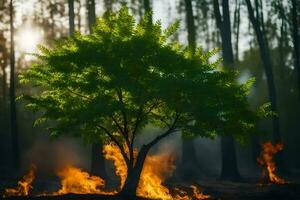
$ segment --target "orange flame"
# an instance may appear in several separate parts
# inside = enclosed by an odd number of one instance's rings
[[[28,173],[19,181],[18,180],[18,185],[14,188],[9,188],[5,189],[3,197],[18,196],[28,196],[29,194],[29,192],[32,187],[32,183],[34,180],[35,176],[36,166],[34,165],[32,165]]]
[[[82,194],[91,194],[89,193],[98,194],[103,194],[102,189],[104,188],[105,182],[104,180],[99,177],[95,176],[91,176],[86,172],[82,171],[81,169],[69,166],[68,166],[59,171],[57,174],[61,179],[61,184],[62,186],[56,194],[65,194],[69,193]]]
[[[180,200],[190,200],[195,199],[202,200],[210,197],[201,193],[196,186],[191,186],[192,191],[193,195],[189,196],[187,192],[184,191],[177,188],[176,191],[177,195],[172,195],[168,188],[163,185],[164,181],[171,176],[175,169],[174,160],[175,162],[175,155],[172,153],[165,153],[157,155],[148,155],[145,161],[137,190],[137,195],[148,198],[156,199],[173,200],[173,199]],[[116,174],[120,177],[121,181],[120,185],[120,189],[122,188],[125,182],[127,175],[127,167],[125,162],[118,147],[114,145],[105,145],[103,150],[105,158],[113,161],[116,169]],[[135,157],[137,154],[137,150],[135,150]]]
[[[263,150],[257,160],[260,166],[262,166],[264,169],[262,173],[262,177],[264,178],[267,176],[268,176],[269,182],[272,183],[279,184],[283,184],[287,183],[285,180],[279,177],[275,174],[276,169],[276,165],[274,160],[273,157],[274,155],[283,149],[283,144],[279,143],[279,144],[274,145],[270,142],[266,142],[262,144],[262,146]]]
[[[175,188],[174,194],[171,194],[170,190],[166,187],[163,184],[166,179],[170,177],[175,169],[174,161],[176,156],[172,153],[164,153],[159,155],[150,155],[146,158],[137,190],[137,195],[140,196],[155,199],[174,200],[189,200],[196,199],[201,200],[209,198],[209,196],[202,194],[196,186],[190,186],[192,192],[189,194],[184,190]],[[105,185],[105,181],[101,178],[96,176],[92,176],[78,168],[68,166],[58,171],[57,175],[61,178],[61,188],[56,192],[51,195],[59,195],[71,193],[80,194],[107,194],[112,195],[117,193],[117,191],[109,192],[104,191]],[[120,177],[121,181],[120,182],[119,190],[121,190],[125,182],[127,175],[127,168],[126,163],[118,147],[115,145],[109,144],[111,145],[105,145],[103,151],[104,155],[107,160],[112,160],[116,169],[116,175]],[[16,188],[5,190],[5,197],[9,196],[28,195],[34,178],[35,167],[30,170],[31,171],[18,182],[18,187]],[[135,158],[138,152],[136,148],[134,152]]]

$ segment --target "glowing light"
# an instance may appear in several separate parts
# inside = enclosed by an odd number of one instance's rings
[[[19,30],[16,36],[16,47],[20,52],[27,53],[32,53],[36,51],[37,50],[37,46],[41,41],[41,32],[38,30],[33,28],[27,27],[26,28]]]

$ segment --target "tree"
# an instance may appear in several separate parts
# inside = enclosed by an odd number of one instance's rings
[[[194,146],[194,140],[192,139],[187,139],[182,141],[182,170],[181,174],[182,174],[184,179],[186,180],[188,179],[192,179],[196,176],[199,169],[195,169],[197,168],[197,161],[196,152]],[[196,30],[193,11],[192,2],[191,0],[185,0],[186,25],[188,34],[187,33],[188,39],[188,45],[191,51],[191,52],[195,53],[196,49]]]
[[[222,16],[220,11],[219,0],[214,0],[213,7],[214,5],[214,10],[216,22],[221,35],[222,45],[223,64],[228,71],[232,67],[233,69],[234,61],[231,34],[231,28],[230,17],[229,4],[228,0],[222,0]],[[221,139],[222,166],[221,174],[221,178],[226,180],[235,180],[240,178],[240,177],[237,165],[236,151],[234,142],[232,136],[222,136]]]
[[[22,83],[29,83],[44,90],[41,94],[32,96],[24,95],[29,102],[28,107],[36,111],[43,111],[37,122],[54,121],[49,129],[54,136],[69,133],[79,136],[89,142],[102,141],[106,143],[113,143],[119,148],[127,167],[127,177],[124,185],[120,193],[126,199],[134,199],[145,159],[150,149],[162,140],[175,133],[181,131],[185,139],[197,135],[213,138],[218,135],[230,134],[236,138],[242,140],[255,129],[255,124],[262,112],[254,112],[248,109],[247,94],[249,83],[240,85],[235,81],[237,73],[218,70],[218,63],[210,63],[209,58],[214,52],[203,54],[201,50],[197,50],[194,55],[189,49],[172,42],[167,42],[168,37],[175,31],[174,25],[162,31],[159,22],[150,26],[147,17],[137,24],[126,8],[122,8],[118,13],[99,19],[94,27],[93,33],[89,35],[76,34],[72,37],[58,43],[51,48],[40,47],[40,53],[36,56],[40,61],[21,76]],[[136,154],[135,140],[138,135],[143,133],[143,129],[148,123],[161,128],[163,132],[148,143],[142,145]]]
[[[70,35],[74,35],[73,34],[75,30],[75,20],[74,5],[74,0],[68,0],[69,16],[69,29]]]
[[[298,90],[299,100],[300,98],[300,66],[299,49],[299,33],[298,28],[299,30],[298,20],[297,5],[297,1],[295,0],[291,0],[292,4],[291,13],[292,11],[292,30],[293,30],[292,34],[294,50],[294,62],[295,70],[296,68],[298,75],[297,73],[298,83]]]
[[[101,141],[99,141],[92,144],[91,164],[91,170],[92,174],[100,176],[104,178],[107,178],[107,175],[105,169],[104,157],[102,151],[102,145]],[[95,6],[95,1],[93,0],[87,0],[88,21],[88,25],[90,33],[92,33],[93,29],[93,27],[96,21]]]
[[[151,25],[153,20],[152,17],[152,12],[151,1],[149,0],[143,0],[144,4],[144,12],[148,14],[148,21]]]
[[[19,143],[19,139],[17,123],[16,103],[15,84],[15,60],[14,39],[14,24],[13,26],[14,21],[14,17],[13,0],[11,0],[10,3],[10,38],[11,42],[10,49],[10,87],[9,91],[10,101],[10,126],[12,141],[13,161],[13,166],[15,169],[19,169],[20,165],[20,160]]]
[[[263,27],[263,22],[260,18],[255,17],[253,8],[250,0],[245,0],[247,6],[249,18],[252,25],[254,29],[259,47],[260,49],[260,54],[261,58],[264,68],[267,79],[267,82],[269,94],[269,99],[271,103],[271,109],[274,113],[278,113],[277,102],[277,94],[274,81],[273,68],[272,70],[273,67],[268,48],[268,44],[264,35]],[[273,115],[272,119],[273,125],[273,135],[275,143],[279,143],[283,141],[280,134],[280,130],[279,119],[278,115]],[[284,170],[283,152],[282,154],[282,151],[279,155],[279,168],[280,170]]]
[[[87,0],[87,5],[88,21],[88,25],[90,33],[92,32],[92,28],[95,23],[96,19],[95,8],[95,0]]]

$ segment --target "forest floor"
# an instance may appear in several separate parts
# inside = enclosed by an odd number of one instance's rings
[[[249,183],[243,183],[223,182],[216,181],[212,182],[199,183],[199,187],[203,190],[204,194],[207,194],[211,196],[210,200],[300,200],[300,184],[292,183],[281,185],[260,185]],[[47,199],[51,200],[58,199],[75,200],[79,199],[82,200],[86,199],[90,200],[94,199],[105,200],[121,200],[121,198],[114,196],[95,195],[87,194],[66,194],[68,195],[50,196],[40,196],[20,197],[6,198],[9,199],[31,199],[42,200]]]
[[[199,187],[203,193],[211,196],[210,200],[300,200],[300,176],[294,176],[294,175],[287,179],[289,183],[281,185],[267,184],[262,185],[257,183],[257,179],[250,179],[244,180],[240,182],[230,182],[220,181],[216,179],[212,180],[201,180],[196,183],[176,183],[171,181],[170,183],[166,185],[169,188],[173,188],[175,187],[188,189],[191,184],[195,185]],[[50,195],[44,196],[16,197],[6,199],[35,199],[39,200],[50,199],[58,199],[75,200],[79,199],[82,200],[86,199],[90,200],[94,199],[105,200],[123,200],[118,197],[114,196],[94,195],[80,194],[82,195],[74,194],[69,194],[65,195],[55,196]],[[5,187],[16,185],[17,180],[12,180],[4,179],[0,178],[0,198],[2,197],[2,193]],[[43,185],[37,181],[34,185],[33,194],[38,194],[38,192],[49,191],[47,190],[43,190],[44,186],[40,186]],[[42,184],[51,185],[52,191],[56,191],[59,186],[59,181],[52,181]]]

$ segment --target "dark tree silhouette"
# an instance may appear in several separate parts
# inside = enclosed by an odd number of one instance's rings
[[[181,170],[182,177],[186,180],[190,179],[194,179],[194,177],[199,171],[199,169],[197,169],[197,160],[196,153],[194,145],[194,140],[192,139],[185,139],[187,140],[182,140],[182,163],[181,165],[182,171]],[[196,31],[193,11],[192,2],[191,0],[185,0],[186,25],[187,26],[188,36],[188,44],[192,52],[195,53],[196,47]]]
[[[299,43],[299,33],[298,28],[299,30],[298,20],[298,16],[297,9],[299,5],[299,1],[297,6],[297,0],[291,0],[292,4],[291,10],[292,14],[292,30],[293,30],[292,34],[294,50],[294,66],[297,71],[298,85],[298,91],[299,101],[300,99],[300,68]]]
[[[249,18],[252,25],[254,29],[257,40],[260,50],[260,54],[261,58],[264,68],[267,79],[267,82],[269,94],[269,99],[271,103],[271,110],[276,113],[278,113],[277,102],[277,94],[275,84],[274,82],[273,67],[269,52],[268,45],[267,41],[264,35],[263,27],[263,22],[261,18],[259,18],[255,17],[253,8],[250,0],[245,0],[247,6]],[[272,119],[273,129],[273,134],[274,142],[277,143],[283,142],[280,133],[280,128],[279,119],[278,115],[274,115]],[[283,154],[282,150],[278,155],[278,159],[279,163],[278,164],[279,168],[281,171],[285,170]]]
[[[148,21],[151,25],[152,23],[152,19],[153,21],[152,16],[152,11],[151,0],[143,0],[144,4],[144,12],[147,13],[148,13],[148,17],[149,17]]]
[[[214,0],[214,12],[217,26],[220,31],[222,42],[222,47],[223,61],[224,67],[228,70],[233,69],[234,65],[234,60],[232,44],[231,33],[230,13],[229,8],[229,0],[222,0],[222,16],[220,10],[219,0]],[[221,145],[222,163],[221,178],[225,180],[236,180],[240,178],[240,177],[237,165],[236,151],[234,142],[232,137],[228,136],[221,136]]]
[[[69,31],[70,35],[74,35],[73,34],[75,30],[75,20],[74,5],[74,0],[68,0],[69,16]]]
[[[10,95],[9,93],[10,99],[10,128],[11,132],[12,142],[13,167],[18,170],[20,167],[20,158],[19,141],[19,137],[17,123],[16,102],[15,80],[15,60],[14,39],[14,9],[13,0],[11,0],[10,3],[10,41],[11,39],[10,51]]]
[[[95,6],[95,0],[87,0],[87,5],[88,21],[88,25],[90,33],[92,32],[92,28],[95,23],[96,19]]]

